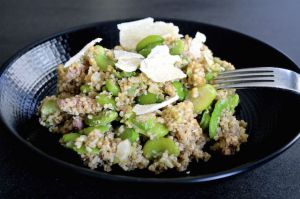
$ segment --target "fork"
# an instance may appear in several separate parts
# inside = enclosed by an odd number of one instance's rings
[[[285,69],[272,67],[257,67],[253,68],[238,69],[230,71],[226,71],[219,73],[217,77],[213,79],[212,84],[214,84],[217,89],[225,89],[234,88],[238,89],[245,88],[258,87],[262,87],[277,88],[292,91],[300,94],[300,75],[293,71]]]

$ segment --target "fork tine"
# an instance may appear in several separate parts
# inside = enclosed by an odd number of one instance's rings
[[[272,77],[250,77],[252,76],[248,77],[235,78],[221,79],[217,79],[213,80],[213,84],[227,84],[234,83],[238,84],[236,83],[251,82],[274,82],[274,78]]]
[[[274,71],[275,70],[271,67],[257,67],[253,68],[249,68],[239,69],[228,71],[224,71],[219,74],[223,74],[222,75],[228,74],[245,73],[245,72],[250,73],[256,73],[269,72],[273,73]]]
[[[223,75],[221,72],[216,78],[214,78],[215,80],[224,79],[233,78],[254,77],[274,77],[274,73],[267,72],[265,73],[238,73],[234,74],[236,73],[227,74]]]
[[[216,90],[217,89],[228,89],[233,88],[237,89],[244,88],[263,87],[268,87],[272,88],[276,87],[273,82],[245,82],[241,83],[227,84],[215,85]]]

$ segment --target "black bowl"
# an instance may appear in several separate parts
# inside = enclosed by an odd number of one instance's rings
[[[177,172],[172,170],[159,175],[155,175],[145,170],[125,172],[118,168],[114,168],[112,173],[107,173],[100,170],[91,170],[84,166],[76,154],[62,147],[58,142],[59,137],[50,133],[39,125],[36,113],[37,107],[41,99],[55,92],[56,86],[56,66],[64,62],[91,40],[97,37],[103,37],[103,46],[110,48],[118,43],[118,31],[116,25],[122,21],[113,21],[93,24],[77,28],[49,37],[21,50],[8,61],[4,65],[1,69],[0,86],[0,114],[3,122],[18,139],[41,155],[61,165],[72,169],[78,172],[105,179],[123,181],[154,182],[203,182],[228,177],[243,172],[268,161],[288,148],[299,138],[300,125],[296,116],[300,111],[300,99],[299,95],[280,90],[266,89],[239,90],[241,101],[237,111],[237,116],[248,122],[249,142],[241,147],[241,151],[234,156],[223,156],[214,153],[211,160],[206,163],[202,162],[192,162],[188,168],[189,174],[185,172]],[[266,66],[279,66],[299,72],[299,68],[286,56],[277,50],[262,42],[234,31],[210,25],[195,22],[165,19],[164,21],[170,21],[178,25],[182,34],[194,35],[196,31],[200,31],[207,35],[207,44],[215,55],[232,63],[238,68]]]

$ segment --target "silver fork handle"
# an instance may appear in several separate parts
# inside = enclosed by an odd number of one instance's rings
[[[284,69],[280,69],[283,70],[285,70],[285,72],[287,75],[286,77],[281,74],[282,75],[276,75],[276,72],[278,71],[274,71],[275,73],[275,85],[279,88],[280,88],[292,91],[297,93],[300,94],[300,75],[297,73],[296,72]]]

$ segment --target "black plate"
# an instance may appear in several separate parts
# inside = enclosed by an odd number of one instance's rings
[[[55,69],[57,65],[64,62],[91,40],[99,36],[103,38],[102,44],[109,49],[118,43],[118,31],[116,25],[123,21],[113,21],[93,24],[77,28],[52,36],[27,47],[20,51],[8,61],[4,65],[1,69],[0,86],[0,114],[3,122],[18,139],[41,155],[78,172],[105,179],[123,181],[154,182],[203,182],[228,177],[243,172],[268,161],[288,148],[299,138],[300,125],[299,120],[295,115],[300,114],[300,99],[299,95],[279,90],[267,89],[239,90],[241,102],[236,115],[248,122],[249,142],[242,146],[241,150],[236,156],[221,156],[214,153],[211,160],[206,163],[200,162],[192,162],[189,167],[190,175],[183,172],[169,171],[159,175],[155,175],[145,170],[125,172],[118,168],[114,168],[114,172],[106,173],[101,170],[91,170],[84,166],[77,155],[59,145],[57,136],[50,133],[39,125],[38,120],[35,114],[39,101],[47,95],[54,93],[56,86],[56,73]],[[178,25],[182,34],[194,35],[196,31],[200,31],[207,35],[207,44],[215,55],[231,62],[238,68],[265,66],[277,66],[287,68],[299,72],[299,68],[286,56],[277,50],[262,42],[234,31],[210,25],[195,22],[165,19],[164,21],[170,21]]]

